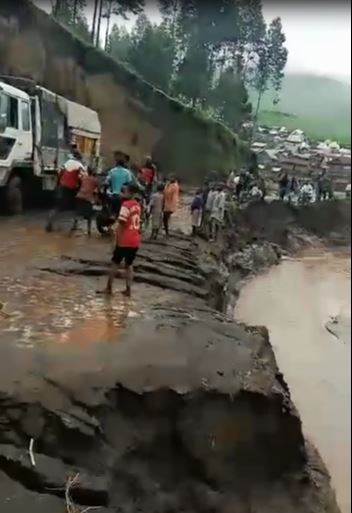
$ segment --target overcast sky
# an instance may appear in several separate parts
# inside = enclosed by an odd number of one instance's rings
[[[348,1],[333,0],[327,1],[317,0],[305,1],[263,0],[263,9],[266,22],[277,16],[281,16],[287,40],[287,46],[289,53],[287,71],[296,72],[311,72],[343,79],[350,82],[351,76],[351,7]],[[154,22],[160,19],[155,0],[147,2],[147,14]],[[35,0],[35,4],[42,6],[49,6],[49,0]],[[129,27],[134,23],[132,19],[124,23]],[[91,8],[88,12],[89,18],[91,14]]]

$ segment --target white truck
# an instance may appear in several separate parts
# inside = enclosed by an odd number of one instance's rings
[[[56,188],[57,173],[68,157],[74,144],[79,150],[86,165],[99,166],[100,152],[101,126],[98,115],[95,111],[60,96],[36,84],[30,80],[17,77],[0,76],[0,183],[1,207],[5,201],[7,209],[10,213],[20,213],[27,201],[31,201],[45,191],[52,191]]]

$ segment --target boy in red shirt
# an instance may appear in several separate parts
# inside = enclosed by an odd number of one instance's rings
[[[130,183],[124,187],[122,194],[123,198],[121,207],[117,221],[116,238],[116,245],[113,253],[111,270],[109,274],[108,280],[105,292],[110,295],[112,294],[112,285],[120,265],[124,260],[126,273],[125,271],[126,288],[123,292],[124,295],[131,296],[131,289],[133,278],[133,264],[139,248],[141,240],[140,226],[141,212],[141,207],[135,196],[138,192],[138,188],[134,184]]]

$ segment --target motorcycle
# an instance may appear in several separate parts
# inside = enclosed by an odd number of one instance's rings
[[[116,221],[118,209],[116,205],[116,198],[108,192],[106,188],[99,193],[99,202],[95,209],[97,213],[96,216],[96,228],[101,235],[108,235],[112,226]],[[142,232],[146,230],[149,224],[150,212],[149,199],[145,193],[141,191],[138,198],[141,206],[141,230]]]

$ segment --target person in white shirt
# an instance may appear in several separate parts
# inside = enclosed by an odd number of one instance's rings
[[[234,188],[235,171],[231,171],[227,179],[227,186],[232,189],[233,188]]]
[[[262,192],[256,184],[252,187],[252,188],[250,192],[252,198],[254,199],[258,199],[258,200],[262,198],[263,194]]]
[[[222,225],[224,221],[226,200],[226,194],[223,186],[219,186],[216,191],[216,193],[213,202],[212,209],[210,215],[210,240],[216,240],[219,230]]]
[[[304,183],[301,188],[300,191],[300,202],[303,203],[309,203],[313,201],[314,197],[314,189],[311,183]]]

